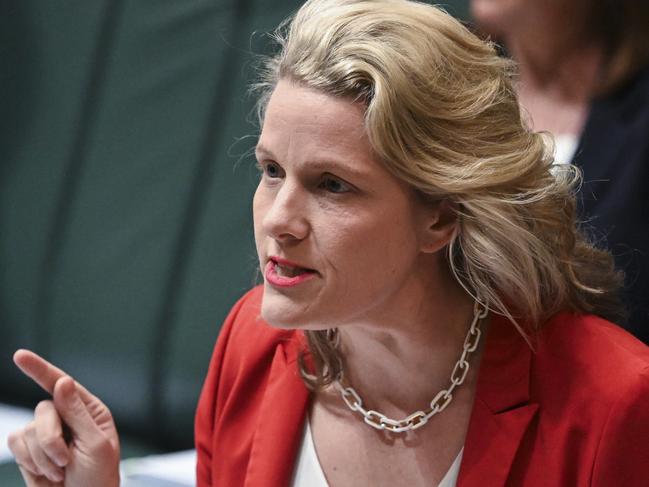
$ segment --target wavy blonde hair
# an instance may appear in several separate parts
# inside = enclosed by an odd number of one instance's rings
[[[280,79],[288,79],[333,95],[365,103],[365,126],[372,148],[392,174],[411,185],[429,201],[450,200],[457,211],[457,231],[448,246],[448,264],[465,290],[489,303],[491,311],[507,316],[525,337],[558,310],[589,312],[611,317],[620,309],[615,294],[623,277],[614,269],[611,255],[592,246],[576,228],[574,193],[580,179],[574,166],[553,166],[552,149],[541,134],[531,132],[523,122],[511,80],[513,63],[498,56],[494,45],[481,40],[441,9],[421,3],[403,0],[310,0],[276,30],[274,37],[280,48],[278,54],[266,59],[261,74],[259,108],[260,122],[272,91]],[[301,359],[301,371],[309,387],[326,387],[337,375],[343,364],[325,331],[307,331],[307,337],[315,368],[309,372]]]

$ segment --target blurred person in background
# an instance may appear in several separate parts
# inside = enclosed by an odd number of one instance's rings
[[[580,197],[581,215],[585,230],[614,254],[617,266],[626,273],[624,297],[629,313],[624,327],[649,344],[649,198],[645,186],[649,178],[649,3],[645,0],[471,0],[471,13],[481,30],[502,44],[519,65],[517,88],[520,102],[534,130],[549,132],[555,137],[557,162],[576,164],[585,175]]]

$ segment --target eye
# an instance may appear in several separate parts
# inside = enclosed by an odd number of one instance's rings
[[[330,176],[325,176],[318,186],[328,192],[337,194],[346,193],[352,190],[351,186],[337,178]]]
[[[266,162],[262,163],[259,163],[258,166],[262,172],[264,176],[272,179],[281,178],[283,175],[283,171],[281,167],[277,163],[271,162]]]

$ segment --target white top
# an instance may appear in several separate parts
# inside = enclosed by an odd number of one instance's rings
[[[307,415],[301,447],[298,456],[293,480],[292,487],[328,487],[328,483],[320,465],[315,449],[311,432],[309,421]]]
[[[577,148],[579,140],[577,136],[572,134],[559,134],[554,136],[555,149],[554,154],[555,160],[555,164],[566,164],[571,163]]]
[[[329,487],[316,454],[310,427],[309,421],[307,418],[301,446],[299,453],[291,487]],[[463,447],[442,480],[437,487],[455,487],[459,472],[463,451]]]

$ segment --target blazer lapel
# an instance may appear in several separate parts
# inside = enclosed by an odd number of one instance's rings
[[[500,316],[494,316],[488,330],[484,353],[480,365],[475,401],[467,434],[457,487],[485,486],[498,487],[505,485],[514,458],[522,440],[538,411],[538,405],[529,402],[529,388],[531,349],[510,323]],[[274,355],[264,396],[259,408],[260,414],[252,445],[245,481],[245,487],[287,487],[292,476],[297,453],[302,437],[309,397],[309,393],[299,375],[296,362],[301,344],[295,335],[293,340],[278,344]]]
[[[309,393],[299,375],[296,363],[299,343],[296,339],[277,345],[266,388],[260,408],[259,420],[255,432],[246,474],[245,487],[285,487],[289,484],[293,471],[296,454],[302,439]]]
[[[505,485],[514,458],[524,435],[538,411],[538,404],[529,403],[529,382],[532,351],[527,343],[511,324],[503,317],[493,316],[487,335],[485,350],[480,365],[475,401],[466,438],[462,462],[457,483],[458,487],[484,486],[497,487]]]

